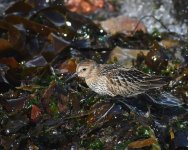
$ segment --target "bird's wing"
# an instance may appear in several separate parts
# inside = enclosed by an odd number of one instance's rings
[[[115,93],[119,93],[116,95],[129,95],[141,93],[145,91],[153,88],[157,88],[161,87],[166,84],[166,83],[162,77],[157,77],[149,75],[138,70],[134,68],[125,68],[121,66],[117,65],[104,65],[102,69],[101,70],[101,75],[107,76],[106,77],[108,81],[108,89]]]

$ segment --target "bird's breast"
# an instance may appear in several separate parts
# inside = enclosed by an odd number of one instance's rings
[[[107,85],[107,79],[106,81],[105,77],[98,77],[96,78],[92,78],[86,79],[86,83],[89,87],[90,89],[97,93],[101,95],[110,95]]]

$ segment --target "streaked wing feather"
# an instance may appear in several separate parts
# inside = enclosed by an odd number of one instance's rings
[[[150,75],[144,73],[134,68],[125,68],[119,65],[104,65],[102,69],[101,70],[101,75],[107,76],[109,84],[109,90],[114,91],[114,93],[118,93],[119,91],[119,95],[126,95],[140,93],[145,91],[149,89],[156,88],[163,86],[163,85],[167,83],[164,81],[162,77],[154,77]]]

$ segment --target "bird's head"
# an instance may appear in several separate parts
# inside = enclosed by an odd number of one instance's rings
[[[95,74],[98,67],[98,65],[95,61],[91,60],[85,60],[83,61],[82,61],[78,64],[76,69],[76,73],[79,77],[86,78],[90,77]]]

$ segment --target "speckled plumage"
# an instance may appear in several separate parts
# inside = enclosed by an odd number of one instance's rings
[[[152,76],[148,74],[142,72],[134,68],[126,68],[120,65],[114,64],[97,64],[95,61],[91,60],[86,60],[81,62],[77,65],[76,74],[80,77],[84,78],[86,82],[90,89],[101,95],[105,95],[116,96],[118,95],[123,96],[130,96],[142,93],[150,89],[157,88],[159,88],[165,85],[166,83],[163,78],[159,77]]]

